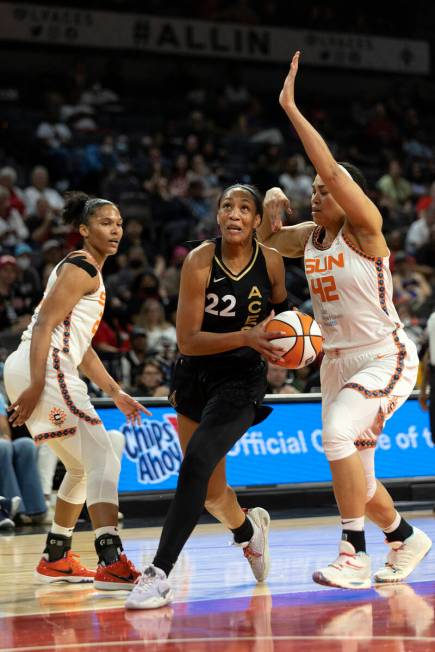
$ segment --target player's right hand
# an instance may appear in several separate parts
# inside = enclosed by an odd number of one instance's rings
[[[282,331],[276,331],[266,332],[266,327],[268,323],[275,315],[274,311],[272,310],[271,314],[264,320],[254,327],[245,331],[246,345],[254,349],[270,362],[275,363],[281,360],[281,356],[286,350],[272,342],[275,339],[286,336],[286,333]]]
[[[35,385],[31,385],[26,389],[24,390],[16,400],[7,410],[10,412],[9,421],[13,427],[21,426],[27,421],[33,412],[40,398],[43,388]]]

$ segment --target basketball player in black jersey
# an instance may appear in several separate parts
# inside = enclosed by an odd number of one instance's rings
[[[253,234],[261,222],[262,204],[258,191],[251,186],[235,185],[225,189],[219,202],[217,219],[223,237],[204,242],[188,255],[182,269],[177,319],[177,337],[181,354],[173,374],[170,399],[177,412],[180,442],[184,452],[176,493],[167,516],[157,553],[152,564],[145,569],[126,604],[128,608],[143,609],[163,606],[173,599],[167,577],[199,518],[205,505],[210,513],[232,530],[236,544],[241,545],[257,580],[264,581],[269,569],[267,538],[270,518],[265,510],[257,507],[246,514],[241,508],[234,492],[226,483],[225,456],[250,426],[263,420],[271,410],[261,406],[266,386],[266,365],[263,359],[278,361],[282,352],[270,341],[280,336],[279,332],[265,333],[265,327],[272,309],[279,312],[288,308],[283,260],[276,251],[258,243]]]

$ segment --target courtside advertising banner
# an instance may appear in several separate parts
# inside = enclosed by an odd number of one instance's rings
[[[283,404],[272,404],[273,412],[265,421],[251,428],[228,454],[227,471],[229,483],[235,487],[272,487],[278,485],[295,485],[303,483],[327,483],[331,481],[330,471],[321,444],[321,402],[290,402]],[[122,463],[119,492],[134,492],[172,490],[176,487],[178,472],[182,457],[177,435],[177,420],[174,410],[169,406],[151,407],[152,417],[144,417],[142,426],[132,426],[126,423],[122,414],[114,408],[97,408],[106,428],[119,430],[124,434],[126,442]],[[376,454],[377,477],[388,479],[433,476],[435,465],[435,452],[430,433],[427,414],[422,411],[416,399],[409,399],[385,425],[384,432],[378,439]]]

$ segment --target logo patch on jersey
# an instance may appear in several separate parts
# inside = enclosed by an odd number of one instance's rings
[[[61,426],[65,421],[67,417],[66,413],[61,409],[56,407],[52,407],[49,413],[49,421],[55,426]]]
[[[215,282],[216,283],[221,281],[225,279],[227,277],[222,277],[218,278],[213,278],[213,282]]]

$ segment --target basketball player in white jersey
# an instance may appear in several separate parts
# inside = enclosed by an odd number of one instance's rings
[[[71,193],[66,203],[63,214],[65,222],[74,224],[84,239],[84,249],[72,252],[54,268],[49,278],[43,299],[37,308],[17,350],[7,358],[4,370],[5,387],[12,403],[10,421],[13,426],[26,424],[36,443],[47,442],[66,467],[66,474],[58,492],[55,514],[42,557],[36,570],[36,580],[45,583],[61,581],[76,582],[94,582],[98,589],[130,589],[139,574],[124,554],[117,528],[118,508],[118,481],[120,469],[120,452],[104,427],[89,399],[86,385],[79,377],[79,370],[112,398],[116,405],[133,424],[139,422],[141,411],[150,414],[137,401],[123,392],[106,370],[90,344],[104,312],[105,294],[101,271],[107,257],[116,253],[122,234],[122,220],[117,207],[110,201],[89,197],[82,193]],[[95,547],[100,561],[96,573],[85,568],[71,551],[72,533],[85,499],[96,535]]]
[[[295,103],[294,83],[298,68],[299,51],[294,56],[280,96],[280,103],[293,125],[317,173],[313,184],[312,205],[313,222],[307,222],[291,227],[282,227],[279,219],[273,224],[274,207],[284,207],[288,201],[278,188],[271,193],[272,203],[259,230],[260,237],[286,257],[303,257],[315,316],[323,333],[325,355],[321,366],[323,447],[331,468],[334,491],[341,517],[343,530],[338,559],[313,574],[313,578],[317,583],[346,588],[368,588],[371,582],[371,567],[365,544],[364,519],[366,513],[384,531],[390,550],[386,566],[374,574],[376,582],[396,582],[405,579],[430,549],[431,541],[421,530],[408,524],[397,512],[387,491],[375,478],[374,457],[377,436],[382,432],[384,422],[405,402],[416,382],[418,358],[415,346],[405,334],[392,301],[392,282],[389,266],[389,252],[382,231],[382,218],[377,208],[363,191],[364,178],[354,166],[338,164],[320,135],[300,112]]]

